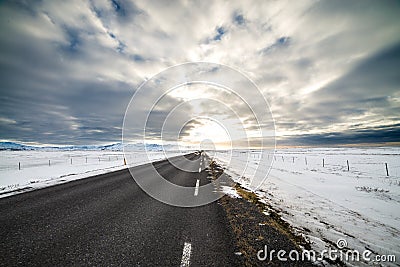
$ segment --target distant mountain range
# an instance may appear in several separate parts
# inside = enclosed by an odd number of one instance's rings
[[[126,144],[118,143],[107,145],[89,145],[67,146],[33,146],[21,144],[13,142],[0,142],[0,150],[17,151],[21,151],[25,150],[30,151],[36,150],[45,151],[82,151],[86,150],[97,151],[101,150],[114,151],[123,151],[123,148],[134,151],[137,150],[142,150],[146,149],[150,151],[162,151],[163,149],[168,150],[176,150],[178,146],[170,145],[148,144],[139,143],[131,144]]]

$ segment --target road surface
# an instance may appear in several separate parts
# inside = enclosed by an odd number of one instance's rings
[[[236,266],[233,248],[233,240],[223,208],[216,202],[196,208],[184,208],[171,206],[160,202],[147,195],[136,183],[127,169],[118,171],[0,199],[0,266],[60,266],[83,265],[106,266],[115,265],[122,266],[216,266]],[[202,195],[201,187],[196,189],[196,183],[200,186],[210,182],[206,171],[196,172],[182,171],[165,160],[153,164],[164,178],[176,184],[193,188],[193,195]],[[199,168],[201,155],[190,154],[185,157],[189,160],[187,168]],[[134,171],[145,173],[152,168],[151,164],[134,167]]]

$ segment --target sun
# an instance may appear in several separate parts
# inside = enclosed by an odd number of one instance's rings
[[[179,138],[181,142],[189,144],[200,149],[201,144],[205,144],[205,142],[212,143],[215,149],[225,149],[231,146],[231,139],[229,134],[222,124],[215,120],[211,118],[203,117],[197,117],[188,122],[183,128],[181,132],[187,130],[187,133]]]

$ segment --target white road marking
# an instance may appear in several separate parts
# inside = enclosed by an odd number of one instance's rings
[[[184,243],[184,244],[182,257],[180,266],[182,267],[186,267],[190,266],[191,247],[191,244],[187,242]]]
[[[199,181],[201,180],[197,179],[196,185],[195,189],[194,196],[197,196],[198,195],[199,187]]]
[[[203,163],[201,158],[200,162],[199,173],[201,172],[202,167],[202,163]]]

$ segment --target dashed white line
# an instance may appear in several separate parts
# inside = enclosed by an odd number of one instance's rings
[[[200,173],[201,172],[201,168],[200,166],[198,172]]]
[[[187,242],[184,243],[184,244],[182,257],[180,267],[186,267],[190,266],[191,247],[191,244]]]
[[[199,188],[199,184],[200,180],[198,178],[196,184],[194,195],[195,196],[199,195],[198,194]]]

